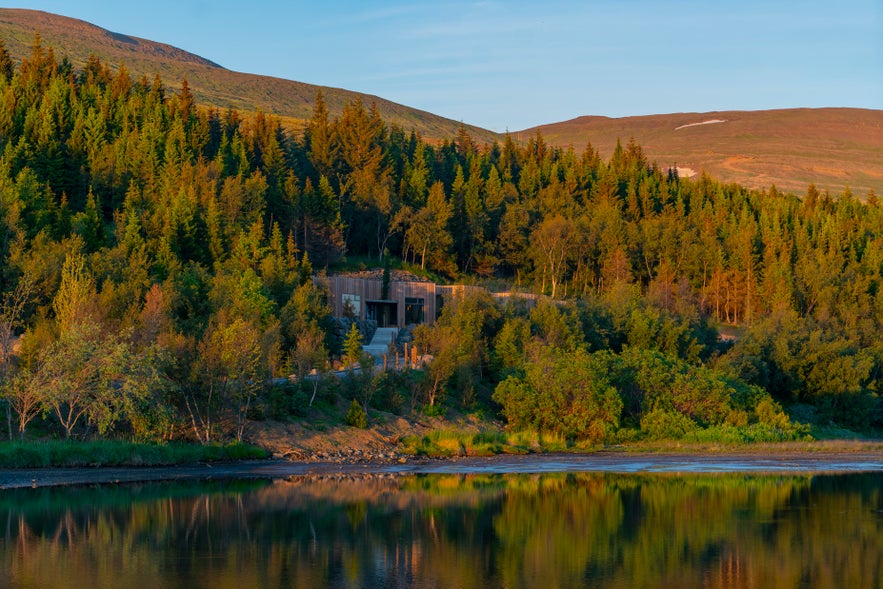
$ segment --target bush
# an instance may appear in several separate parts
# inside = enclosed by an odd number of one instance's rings
[[[562,352],[558,350],[543,350],[538,358],[527,367],[524,378],[510,377],[497,386],[492,398],[502,406],[502,412],[511,427],[519,429],[527,428],[556,433],[568,439],[587,439],[595,444],[610,439],[618,428],[623,405],[620,395],[607,379],[606,366],[596,357],[580,349],[571,352]]]
[[[345,423],[350,426],[365,429],[367,426],[367,415],[364,409],[356,399],[353,399],[347,412],[344,419]]]
[[[425,404],[422,409],[423,414],[429,417],[443,417],[446,412],[446,408],[440,403],[436,403],[434,404]]]
[[[650,440],[657,440],[670,439],[675,440],[684,438],[689,433],[694,431],[698,428],[697,424],[684,414],[677,412],[655,408],[644,415],[641,420],[641,429]]]
[[[301,383],[284,383],[286,384],[272,386],[266,394],[265,399],[264,413],[272,419],[281,421],[293,416],[302,417],[306,415],[310,396]]]
[[[755,408],[755,412],[758,418],[759,423],[773,428],[785,431],[792,429],[792,424],[789,418],[784,412],[779,404],[769,397],[760,400]]]
[[[406,394],[408,391],[408,384],[409,376],[402,372],[390,371],[384,371],[375,376],[375,392],[370,404],[378,410],[393,413],[399,415],[403,412],[406,400]]]
[[[809,426],[794,426],[785,430],[758,423],[743,427],[737,427],[729,425],[720,425],[696,430],[687,434],[684,438],[684,441],[702,443],[716,443],[735,444],[790,441],[806,439],[809,432]]]
[[[880,398],[877,394],[865,392],[822,395],[818,396],[815,403],[819,416],[825,422],[847,427],[854,430],[867,431],[880,426],[881,422],[881,409],[883,405]]]

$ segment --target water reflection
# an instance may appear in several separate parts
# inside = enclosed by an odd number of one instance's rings
[[[572,473],[527,475],[437,475],[342,478],[300,477],[278,482],[199,483],[5,491],[0,496],[0,525],[4,526],[0,548],[0,587],[167,587],[223,589],[227,587],[478,587],[777,587],[879,587],[883,581],[883,474],[831,476],[669,475],[631,475]]]

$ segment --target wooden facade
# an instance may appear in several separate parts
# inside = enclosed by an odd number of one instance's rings
[[[403,327],[408,324],[433,323],[441,309],[441,305],[445,294],[444,289],[431,282],[390,280],[387,298],[382,298],[382,280],[340,275],[314,278],[317,283],[325,286],[329,290],[332,312],[335,317],[351,316],[361,320],[374,319],[380,327]]]
[[[328,289],[333,316],[337,318],[348,316],[361,320],[376,320],[379,327],[403,327],[407,325],[424,323],[433,324],[439,315],[445,303],[470,293],[485,290],[478,286],[460,285],[439,285],[426,281],[390,280],[387,299],[382,298],[382,279],[347,275],[315,276],[314,281]],[[494,293],[494,298],[499,301],[505,301],[511,296],[524,297],[530,308],[535,304],[535,296],[510,293]]]

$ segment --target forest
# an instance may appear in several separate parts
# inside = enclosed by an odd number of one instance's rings
[[[187,439],[203,442],[242,437],[247,420],[305,418],[311,404],[356,401],[364,411],[479,411],[504,419],[509,427],[598,442],[656,439],[780,440],[806,436],[813,426],[871,432],[883,426],[879,388],[883,374],[883,298],[881,288],[883,217],[876,195],[830,194],[809,186],[801,196],[720,183],[704,174],[689,180],[650,161],[634,140],[619,144],[606,162],[589,142],[581,151],[549,146],[539,134],[520,144],[507,135],[500,143],[477,145],[466,131],[437,144],[383,121],[373,107],[354,101],[333,117],[318,94],[313,116],[301,130],[292,130],[272,116],[198,107],[185,80],[173,91],[159,77],[134,79],[123,65],[113,68],[94,57],[78,69],[36,38],[30,57],[15,65],[0,44],[0,383],[8,437]],[[435,358],[425,370],[394,374],[377,370],[340,382],[273,385],[274,379],[325,367],[354,348],[335,339],[326,293],[310,279],[316,273],[386,264],[436,279],[542,294],[538,305],[497,305],[489,295],[470,295],[446,306],[436,324],[415,329],[415,343]]]

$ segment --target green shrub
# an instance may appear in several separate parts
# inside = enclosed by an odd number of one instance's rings
[[[391,371],[381,371],[375,378],[375,393],[371,400],[371,404],[374,408],[399,415],[403,412],[406,400],[406,395],[408,391],[408,384],[409,376],[403,372]]]
[[[792,423],[779,404],[769,397],[766,397],[756,404],[755,411],[759,423],[764,425],[783,430],[788,430],[792,427]]]
[[[809,426],[793,426],[785,430],[760,423],[756,423],[743,427],[737,427],[730,425],[719,425],[693,431],[687,434],[683,439],[690,442],[707,443],[740,444],[766,442],[776,442],[806,439],[809,432]]]
[[[618,392],[607,379],[607,368],[599,357],[588,354],[581,348],[567,353],[554,350],[543,350],[542,355],[528,366],[524,378],[510,377],[498,385],[492,398],[502,406],[502,412],[511,427],[536,429],[556,433],[570,439],[587,439],[595,444],[610,439],[618,428],[623,407],[623,402]]]
[[[422,409],[422,411],[426,416],[431,417],[441,417],[445,415],[446,411],[445,407],[440,403],[431,404],[425,404]]]
[[[684,441],[698,443],[712,443],[738,445],[751,441],[773,441],[764,438],[759,431],[755,432],[749,431],[749,427],[737,427],[730,425],[718,425],[705,428],[696,429],[688,433],[682,438]]]
[[[684,438],[687,434],[694,431],[698,428],[697,424],[684,414],[674,411],[655,408],[644,415],[641,420],[641,429],[649,440],[661,440],[666,439],[675,440]]]
[[[367,426],[367,415],[364,409],[356,399],[353,399],[347,412],[344,418],[345,423],[350,426],[365,429]]]
[[[286,384],[272,386],[265,395],[264,412],[269,418],[276,420],[284,420],[292,416],[306,416],[312,384],[308,392],[302,383],[284,383]]]

